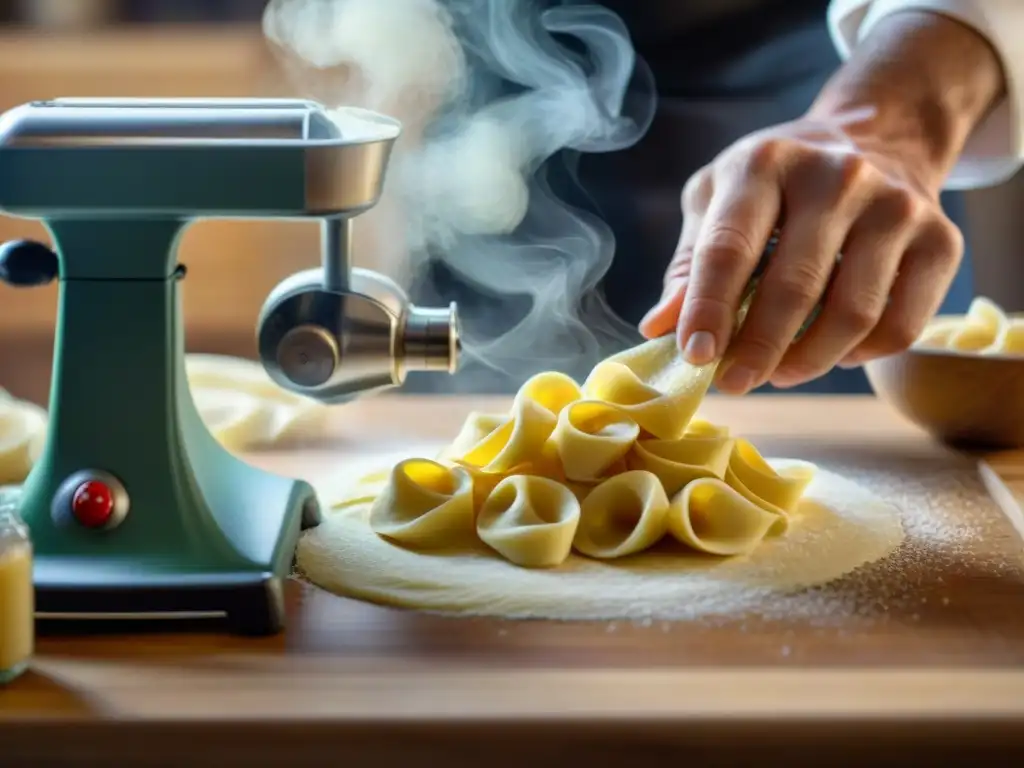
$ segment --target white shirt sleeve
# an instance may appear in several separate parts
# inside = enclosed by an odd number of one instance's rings
[[[970,136],[958,163],[947,179],[946,189],[968,189],[997,185],[1014,175],[1024,163],[1024,0],[831,0],[828,12],[829,28],[838,51],[844,60],[880,19],[892,13],[904,10],[923,10],[943,14],[970,26],[989,41],[1000,56],[1007,81],[1007,97],[995,107]]]

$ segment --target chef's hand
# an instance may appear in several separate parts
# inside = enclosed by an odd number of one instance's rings
[[[769,381],[779,387],[793,386],[825,374],[837,364],[850,367],[906,348],[917,338],[944,298],[962,257],[963,237],[939,206],[939,191],[971,131],[1005,89],[997,56],[973,31],[935,13],[898,13],[869,36],[861,52],[837,73],[805,117],[746,136],[727,149],[687,183],[682,196],[684,224],[676,254],[666,274],[662,300],[641,322],[641,331],[650,338],[677,331],[681,348],[692,363],[703,364],[719,358],[718,388],[738,395]],[[733,339],[735,316],[742,293],[773,231],[778,225],[781,238],[744,321]],[[821,313],[803,336],[793,342],[818,300],[823,300]]]
[[[963,247],[959,230],[943,213],[937,198],[942,181],[921,176],[888,147],[851,136],[840,124],[803,119],[755,133],[735,143],[689,181],[683,193],[684,228],[667,276],[662,300],[645,318],[640,329],[651,338],[677,329],[683,354],[695,365],[710,362],[729,350],[720,367],[718,386],[723,392],[743,393],[768,381],[777,386],[791,386],[816,378],[839,364],[856,365],[874,357],[899,352],[915,340],[941,303],[960,263]],[[774,229],[781,220],[781,237],[743,325],[731,342],[736,312],[744,290]],[[822,297],[822,311],[807,333],[794,343],[798,331]]]

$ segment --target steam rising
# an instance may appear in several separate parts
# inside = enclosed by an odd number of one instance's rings
[[[403,135],[396,144],[382,203],[398,213],[373,231],[377,252],[392,254],[391,262],[377,267],[408,287],[422,277],[431,260],[441,263],[485,297],[527,296],[529,308],[518,317],[495,317],[498,306],[485,300],[461,304],[465,363],[456,388],[469,389],[481,366],[503,374],[511,387],[539,370],[557,369],[579,376],[610,350],[636,339],[635,331],[613,316],[593,289],[610,266],[615,244],[609,228],[596,217],[559,201],[548,184],[544,163],[561,150],[608,152],[631,146],[645,134],[654,112],[653,85],[645,82],[640,115],[623,114],[627,89],[636,89],[633,50],[626,28],[614,13],[595,5],[561,5],[544,11],[532,0],[271,0],[264,17],[264,33],[281,50],[294,82],[308,95],[330,106],[351,104],[393,115],[404,122]]]

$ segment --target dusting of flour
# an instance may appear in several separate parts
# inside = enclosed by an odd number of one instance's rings
[[[667,545],[639,555],[611,562],[601,562],[573,555],[566,563],[552,570],[523,569],[506,562],[481,544],[479,549],[437,553],[414,552],[383,540],[369,529],[367,504],[339,509],[303,537],[298,550],[298,567],[310,581],[330,591],[383,604],[460,615],[572,620],[688,620],[706,617],[762,612],[776,600],[834,581],[869,563],[881,561],[898,549],[904,537],[900,509],[849,478],[823,468],[808,487],[797,518],[783,536],[768,539],[750,555],[720,559]],[[772,460],[778,470],[787,465],[787,460]]]

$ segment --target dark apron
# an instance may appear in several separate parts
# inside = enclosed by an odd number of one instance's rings
[[[797,117],[806,110],[839,63],[825,23],[826,0],[805,1],[801,12],[785,18],[771,13],[749,16],[751,6],[773,0],[734,0],[747,7],[748,25],[715,25],[730,32],[720,43],[706,34],[701,48],[717,52],[715,60],[698,67],[702,60],[692,45],[650,45],[645,49],[642,36],[637,48],[652,72],[659,89],[658,109],[650,130],[636,146],[616,153],[555,156],[547,168],[553,187],[562,199],[597,213],[609,226],[617,239],[614,262],[599,288],[610,308],[621,320],[635,326],[660,295],[662,276],[672,256],[681,229],[680,190],[687,179],[729,145],[750,132]],[[481,296],[440,264],[435,266],[416,294],[432,300],[455,300],[477,309],[484,302],[494,323],[509,325],[526,311],[522,303],[508,298]],[[419,391],[508,392],[516,390],[524,376],[501,374],[473,364],[464,374],[446,382],[443,377],[416,377],[407,388]],[[870,391],[863,371],[835,369],[824,377],[786,392],[857,393]],[[964,312],[974,292],[969,261],[966,257],[941,309],[945,312]],[[962,196],[948,193],[941,198],[946,212],[963,229],[966,224]],[[629,6],[672,5],[672,1],[620,0],[622,16],[630,23]]]

